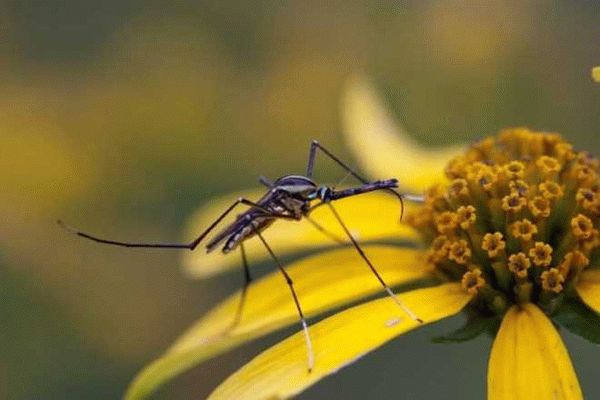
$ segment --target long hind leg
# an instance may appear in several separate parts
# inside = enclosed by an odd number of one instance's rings
[[[420,323],[424,322],[402,302],[383,279],[370,260],[364,252],[359,244],[352,235],[335,208],[330,202],[324,204],[328,205],[332,213],[346,234],[361,257],[366,263],[382,286],[387,293],[402,310],[412,319]]]
[[[271,257],[275,262],[278,268],[284,277],[290,290],[301,321],[302,328],[304,333],[307,348],[308,366],[308,372],[310,373],[314,366],[314,353],[311,338],[309,333],[308,326],[298,299],[297,294],[293,285],[293,281],[285,269],[280,261],[276,256],[260,232],[256,230],[255,231],[257,235],[267,250]]]
[[[147,243],[127,242],[101,238],[78,230],[67,225],[59,219],[57,223],[68,231],[83,238],[100,243],[117,246],[143,248],[162,248],[185,249],[194,250],[203,239],[237,206],[241,204],[261,210],[267,214],[272,213],[260,205],[254,202],[244,198],[239,198],[234,202],[204,231],[195,239],[188,243]],[[281,218],[285,218],[288,216],[273,215]]]

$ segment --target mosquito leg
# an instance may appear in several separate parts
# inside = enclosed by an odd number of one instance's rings
[[[310,146],[308,159],[307,164],[306,176],[310,179],[312,179],[313,171],[314,167],[314,163],[316,156],[317,145],[318,143],[317,141],[313,140]]]
[[[260,183],[268,188],[273,188],[274,186],[273,182],[269,180],[269,179],[264,176],[261,175],[259,178],[259,183]]]
[[[278,268],[283,275],[290,290],[301,321],[306,343],[308,356],[308,372],[310,373],[314,367],[314,355],[311,338],[309,333],[308,326],[301,307],[291,278],[262,235],[257,229],[255,231],[257,235],[267,250],[271,257],[276,263]]]
[[[327,156],[345,170],[357,179],[363,183],[369,182],[332,153],[321,145],[317,140],[313,140],[310,147],[309,156],[306,175],[308,178],[312,178],[314,163],[316,156],[318,148]]]
[[[331,239],[336,242],[340,244],[347,244],[347,242],[328,230],[307,215],[306,214],[304,218],[318,230]]]
[[[244,282],[235,316],[231,324],[228,328],[226,332],[230,331],[237,327],[241,320],[242,312],[245,304],[247,292],[249,286],[252,281],[249,269],[246,253],[243,242],[240,243],[240,248],[244,273]]]
[[[332,185],[332,189],[334,189],[339,186],[343,184],[346,180],[347,179],[351,176],[352,176],[351,173],[347,172],[346,173],[339,181],[338,179],[337,183],[333,186]]]
[[[337,164],[351,175],[364,184],[368,184],[368,180],[363,177],[345,163],[331,152],[324,147],[317,141],[313,140],[311,143],[309,154],[309,158],[307,168],[307,177],[311,179],[312,175],[317,151],[319,148],[326,156]],[[404,208],[403,195],[398,192],[395,189],[389,188],[384,189],[384,190],[397,197],[401,204],[401,220],[404,213]]]
[[[375,276],[389,295],[402,310],[412,319],[420,323],[424,322],[408,308],[407,308],[386,283],[377,271],[356,240],[350,232],[342,220],[340,216],[332,204],[328,202],[327,204],[338,222],[342,227],[345,232],[350,239],[353,245],[361,257],[367,264]]]
[[[60,219],[56,222],[68,231],[73,233],[81,237],[100,243],[125,247],[148,248],[170,248],[194,250],[203,239],[238,205],[242,204],[260,209],[270,214],[272,212],[265,209],[261,206],[245,198],[239,198],[222,213],[213,223],[194,240],[191,242],[186,244],[166,243],[139,243],[118,241],[100,238],[78,230],[65,224]]]

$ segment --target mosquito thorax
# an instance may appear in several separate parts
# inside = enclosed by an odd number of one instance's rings
[[[285,192],[291,196],[305,200],[310,200],[317,187],[316,183],[307,177],[298,175],[289,175],[278,178],[273,184],[273,189],[276,190]]]

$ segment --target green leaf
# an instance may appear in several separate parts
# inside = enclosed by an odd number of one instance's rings
[[[464,326],[446,335],[432,338],[433,343],[454,343],[467,341],[475,338],[485,332],[492,331],[498,323],[498,317],[489,318],[473,317],[468,319]]]
[[[552,316],[553,320],[571,332],[595,344],[600,344],[600,315],[586,306],[581,302],[577,300],[573,300],[569,301],[565,301],[556,314]]]

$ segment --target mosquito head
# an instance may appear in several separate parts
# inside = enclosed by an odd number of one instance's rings
[[[330,187],[326,186],[322,186],[318,187],[315,193],[315,197],[319,199],[324,202],[327,202],[331,200],[331,195],[333,191]]]
[[[316,194],[317,186],[314,181],[306,177],[297,175],[289,175],[277,179],[273,184],[275,189],[285,192],[291,196],[303,200],[311,200],[316,198]]]

